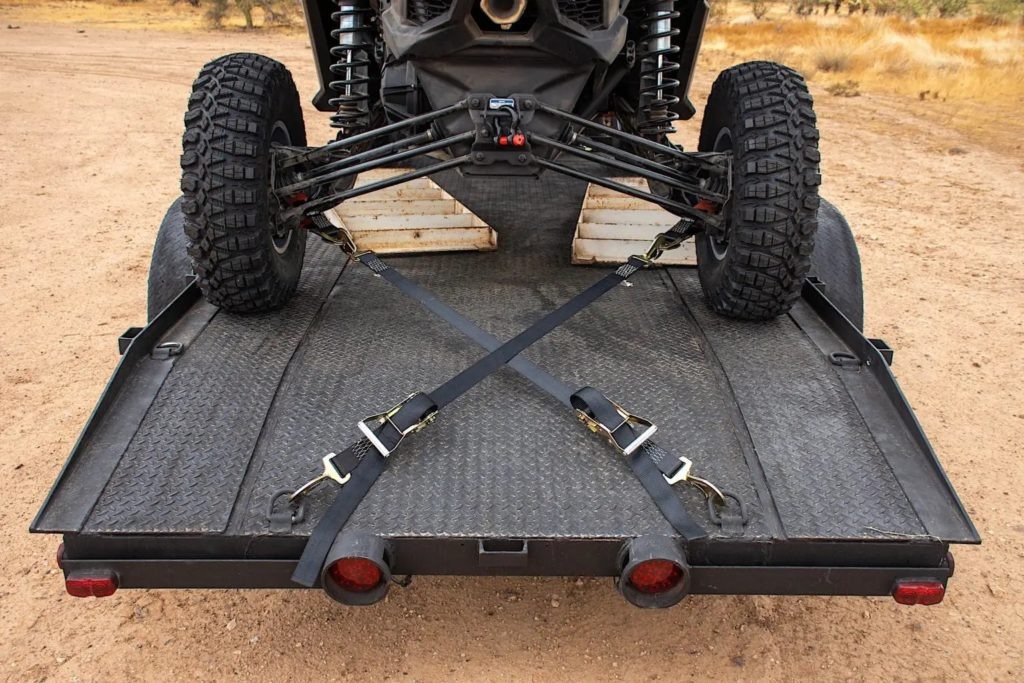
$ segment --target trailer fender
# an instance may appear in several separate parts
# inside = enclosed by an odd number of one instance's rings
[[[825,295],[857,328],[863,331],[864,323],[864,303],[861,264],[858,249],[851,229],[843,214],[830,202],[822,198],[818,212],[818,230],[811,259],[810,276],[817,277],[825,284]]]
[[[151,321],[172,301],[179,295],[188,284],[193,271],[187,252],[187,244],[184,229],[184,217],[181,206],[182,199],[180,196],[171,204],[162,221],[154,244],[148,278],[147,301],[147,321]]]

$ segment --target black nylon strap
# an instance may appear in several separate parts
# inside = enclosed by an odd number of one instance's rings
[[[627,458],[627,463],[653,500],[660,511],[673,527],[678,532],[688,541],[706,538],[707,534],[689,515],[671,485],[666,482],[662,473],[651,458],[647,456],[643,446],[640,451]]]
[[[614,404],[598,390],[588,386],[584,387],[573,394],[570,399],[573,408],[586,414],[608,429],[610,435],[620,450],[626,449],[638,436],[626,419],[619,412]]]
[[[517,336],[499,346],[469,367],[428,394],[416,394],[417,407],[406,412],[404,407],[373,431],[390,453],[402,439],[401,431],[418,424],[414,416],[423,414],[423,409],[428,403],[433,413],[446,406],[601,296],[626,280],[647,264],[639,257],[631,257],[627,262],[555,310],[543,317]],[[357,458],[353,448],[368,440],[364,439],[345,450],[330,461],[342,473],[349,473],[352,477],[342,488],[328,512],[315,527],[304,549],[292,578],[295,582],[308,587],[315,583],[334,539],[386,465],[386,457],[369,458],[370,462],[378,462],[380,470],[371,469],[372,476],[356,476],[367,458]],[[376,273],[383,274],[379,269],[382,262],[368,253],[355,257]],[[361,482],[359,486],[350,486],[357,478]]]
[[[706,532],[693,521],[663,474],[672,474],[682,463],[649,440],[641,445],[637,451],[625,457],[630,467],[673,528],[689,541],[707,537]],[[620,414],[614,405],[599,391],[591,387],[584,387],[570,398],[575,409],[583,411],[608,428],[612,437],[621,450],[637,439],[638,433]],[[670,465],[674,460],[675,468]],[[671,468],[667,473],[664,468]]]
[[[460,313],[440,300],[430,292],[389,266],[371,252],[360,256],[359,261],[427,309],[448,323],[487,351],[492,351],[500,347],[502,343],[498,338],[486,332]],[[571,408],[570,397],[574,391],[572,387],[555,377],[524,357],[517,356],[507,364],[536,386],[566,406]]]
[[[542,338],[606,293],[626,280],[646,264],[636,256],[631,258],[615,272],[609,274],[555,310],[541,318],[528,328],[482,358],[428,394],[439,409],[443,408],[499,369],[531,345]]]
[[[605,395],[593,387],[585,387],[575,392],[568,385],[525,358],[515,358],[509,365],[539,388],[573,409],[585,409],[599,422],[609,426],[618,425],[622,418]],[[483,331],[471,321],[385,263],[374,254],[368,253],[358,258],[361,262],[432,312],[489,350],[499,344],[497,339]],[[649,469],[629,462],[631,468],[665,517],[687,541],[706,537],[707,533],[693,521],[672,489],[662,476],[646,476]],[[645,456],[663,473],[670,476],[681,466],[681,462],[649,440],[628,461]],[[624,448],[639,436],[630,425],[624,424],[612,432],[619,448]]]
[[[311,533],[292,577],[292,581],[306,587],[313,587],[319,579],[324,562],[337,535],[366,494],[387,466],[387,459],[379,454],[365,437],[350,446],[343,453],[346,463],[350,460],[355,462],[348,471],[352,475]]]

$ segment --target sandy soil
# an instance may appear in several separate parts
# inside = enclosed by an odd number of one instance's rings
[[[944,605],[933,608],[904,608],[887,599],[755,598],[692,598],[669,611],[641,612],[618,600],[608,580],[524,579],[419,579],[374,609],[346,610],[312,591],[123,592],[102,601],[67,597],[53,559],[57,538],[28,535],[28,525],[116,361],[114,338],[123,328],[144,320],[145,275],[157,223],[176,192],[181,117],[191,80],[203,61],[233,49],[265,52],[291,65],[307,101],[315,81],[305,37],[229,33],[196,35],[26,24],[14,31],[0,8],[0,465],[2,569],[0,595],[0,676],[14,680],[206,679],[245,678],[547,679],[555,675],[589,679],[743,678],[748,679],[1024,679],[1021,641],[1024,634],[1024,504],[1024,396],[1021,351],[1024,341],[1024,262],[1019,223],[1024,214],[1024,153],[980,135],[957,132],[955,105],[869,95],[846,100],[819,94],[827,195],[844,209],[856,229],[865,265],[869,331],[897,347],[897,373],[986,542],[957,552],[957,572]],[[698,102],[728,55],[708,53],[695,87]],[[308,111],[312,141],[328,137],[326,119]],[[693,124],[681,135],[695,139]]]

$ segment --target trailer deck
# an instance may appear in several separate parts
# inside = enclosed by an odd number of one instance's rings
[[[296,524],[272,522],[268,514],[274,494],[296,488],[319,472],[321,457],[355,440],[357,421],[454,375],[485,353],[378,278],[314,238],[309,241],[300,290],[288,306],[277,312],[242,317],[217,311],[190,286],[132,342],[32,529],[64,534],[66,567],[115,568],[122,586],[285,586],[305,540],[336,491],[327,485],[310,495]],[[757,325],[718,317],[705,307],[695,269],[659,268],[640,273],[526,352],[532,361],[573,385],[591,385],[659,426],[657,441],[670,452],[693,459],[695,471],[743,499],[751,515],[741,534],[711,524],[699,492],[678,485],[687,508],[711,536],[689,547],[694,592],[888,594],[895,576],[949,576],[948,544],[980,540],[877,349],[831,306],[819,286],[810,283],[790,315]],[[396,574],[616,575],[615,558],[624,540],[644,534],[674,534],[620,456],[563,408],[506,367],[451,407],[429,428],[407,440],[346,526],[376,534],[393,543]],[[387,257],[388,261],[500,339],[509,338],[601,276],[607,269],[570,266],[569,246],[576,220],[584,184],[559,177],[478,186],[446,173],[438,181],[500,232],[498,252]]]

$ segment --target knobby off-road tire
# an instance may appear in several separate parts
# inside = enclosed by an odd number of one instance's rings
[[[217,59],[204,66],[194,84],[185,121],[182,158],[182,202],[189,253],[201,289],[210,303],[235,312],[266,311],[283,305],[295,291],[299,280],[306,244],[306,234],[295,226],[280,226],[276,219],[278,208],[271,194],[270,143],[306,145],[305,130],[297,91],[289,71],[277,61],[256,54],[232,54]]]
[[[817,226],[819,171],[818,131],[811,98],[804,79],[792,69],[770,62],[750,62],[723,71],[714,84],[706,106],[699,141],[700,151],[733,151],[732,197],[720,210],[726,221],[724,235],[717,237],[710,232],[696,238],[699,280],[710,306],[721,315],[748,320],[767,320],[787,312],[797,299],[810,265]]]

